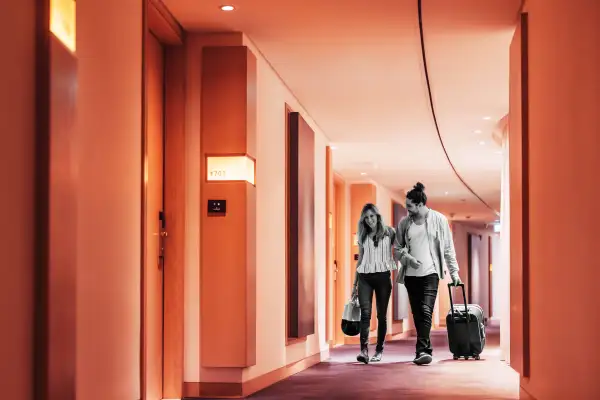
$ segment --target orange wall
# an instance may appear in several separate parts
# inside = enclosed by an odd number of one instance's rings
[[[223,368],[231,367],[238,368],[254,365],[256,357],[256,280],[255,276],[256,250],[256,187],[248,182],[207,182],[201,178],[201,216],[200,315],[201,366]],[[201,173],[206,174],[204,159],[208,155],[238,153],[255,157],[256,103],[256,92],[247,88],[256,85],[256,58],[245,46],[206,47],[202,54],[201,142],[202,148]],[[208,199],[225,199],[228,203],[226,215],[217,217],[208,215]],[[230,284],[222,286],[228,279]],[[221,329],[214,328],[222,323]]]
[[[343,344],[345,335],[341,330],[339,322],[350,291],[349,276],[349,244],[346,238],[350,235],[348,203],[349,187],[340,175],[334,174],[334,202],[333,206],[334,222],[334,228],[335,254],[333,255],[337,262],[337,278],[335,284],[335,309],[334,313],[335,317],[333,323],[335,327],[335,344]],[[332,154],[332,162],[335,154]]]
[[[489,259],[488,252],[489,248],[488,241],[492,233],[484,229],[480,229],[458,222],[453,222],[453,237],[455,245],[456,255],[460,270],[459,274],[461,278],[466,285],[467,295],[468,296],[470,282],[472,298],[467,298],[468,302],[478,304],[484,309],[486,318],[490,318],[489,307]],[[468,248],[469,234],[478,235],[482,237],[478,251],[479,259],[479,266],[472,265],[471,278],[468,277]],[[462,293],[460,289],[455,289],[453,298],[462,303]],[[439,289],[447,291],[447,287]],[[448,311],[447,308],[444,313]]]
[[[257,189],[257,305],[257,365],[244,370],[243,381],[250,380],[273,370],[296,362],[319,353],[326,358],[328,354],[325,318],[326,305],[325,290],[326,279],[325,260],[326,195],[325,190],[325,150],[328,141],[316,124],[247,37],[244,37],[244,44],[252,50],[257,58],[257,88],[258,96],[257,119],[257,181],[262,183]],[[285,188],[284,184],[285,162],[285,122],[284,104],[288,104],[293,111],[299,112],[315,133],[315,189],[315,201],[314,205],[315,231],[315,279],[316,283],[315,316],[316,321],[315,334],[308,336],[306,341],[285,346],[285,280],[283,267],[285,263]],[[282,301],[272,301],[277,297]]]
[[[598,109],[600,102],[600,50],[598,39],[600,35],[600,1],[528,0],[529,24],[530,192],[530,302],[531,334],[531,376],[520,383],[536,399],[596,399],[600,391],[598,356],[600,349],[598,334],[600,319],[594,305],[598,303],[598,227],[600,220],[595,204],[600,195],[598,180],[600,161],[598,156],[600,120]]]
[[[184,380],[188,382],[245,382],[310,356],[321,353],[326,354],[328,348],[325,339],[325,166],[325,149],[327,141],[324,135],[257,50],[249,39],[240,34],[188,34],[187,41],[186,153],[186,223],[185,296],[185,357]],[[237,371],[200,368],[200,320],[199,272],[200,264],[199,232],[200,224],[199,206],[200,196],[200,152],[202,144],[200,140],[200,80],[202,47],[208,45],[247,45],[257,58],[257,114],[256,169],[257,195],[256,224],[257,252],[256,257],[257,300],[256,365],[242,370],[241,376]],[[316,292],[315,309],[317,322],[316,333],[309,336],[306,341],[285,346],[285,161],[285,130],[284,107],[286,103],[295,111],[299,111],[315,132],[315,187],[324,189],[315,192],[315,240]]]
[[[510,157],[508,127],[503,132],[502,139],[503,159],[501,189],[501,218],[500,247],[498,260],[499,266],[494,263],[493,270],[493,275],[494,289],[499,296],[494,295],[495,300],[497,298],[498,305],[497,310],[493,313],[501,319],[500,328],[500,342],[503,360],[510,364],[510,324],[511,320],[510,316],[511,312],[510,307],[510,260],[511,254],[510,221],[511,217],[510,202]]]
[[[185,162],[186,190],[185,197],[185,207],[186,225],[185,229],[184,314],[184,382],[200,382],[200,240],[200,186],[201,178],[200,174],[201,158],[200,128],[201,124],[200,114],[201,100],[201,58],[203,46],[212,45],[239,45],[241,41],[241,34],[233,34],[219,34],[209,35],[191,34],[187,35],[186,54],[186,82],[185,141],[186,145]]]
[[[509,122],[509,179],[510,183],[509,198],[510,217],[508,222],[510,226],[510,295],[510,364],[516,371],[521,372],[523,367],[523,324],[522,289],[522,250],[523,228],[522,222],[523,214],[522,198],[523,194],[522,171],[522,98],[521,33],[520,25],[516,30],[510,46]]]
[[[3,126],[0,132],[2,143],[0,147],[0,185],[2,192],[0,199],[0,209],[4,210],[3,217],[3,228],[0,232],[0,251],[2,256],[0,287],[0,339],[0,384],[3,398],[30,400],[33,395],[32,373],[33,293],[33,243],[34,223],[33,219],[34,143],[34,94],[35,90],[34,67],[35,63],[34,46],[35,1],[28,0],[4,4],[0,17],[0,44],[5,62],[0,63],[0,120]]]
[[[78,96],[78,218],[77,311],[77,398],[94,399],[138,399],[140,395],[140,332],[141,176],[142,2],[124,2],[117,0],[77,2]]]

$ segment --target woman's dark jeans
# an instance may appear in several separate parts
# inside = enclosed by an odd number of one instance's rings
[[[387,330],[387,312],[390,296],[392,291],[391,274],[388,270],[388,272],[383,272],[359,274],[358,290],[358,294],[361,311],[360,332],[360,338],[361,350],[367,350],[370,326],[373,292],[375,292],[378,326],[378,330],[376,352],[383,351],[383,347]]]

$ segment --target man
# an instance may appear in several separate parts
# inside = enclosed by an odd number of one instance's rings
[[[453,240],[448,221],[444,215],[427,207],[427,197],[424,191],[425,187],[419,181],[406,196],[406,206],[408,213],[398,224],[394,249],[395,256],[401,262],[402,266],[398,274],[397,282],[404,284],[407,290],[417,333],[416,356],[413,362],[418,365],[430,364],[432,360],[432,349],[430,339],[433,312],[438,290],[439,281],[444,278],[444,260],[451,275],[453,285],[458,286],[461,282],[458,274],[459,268],[456,259]]]

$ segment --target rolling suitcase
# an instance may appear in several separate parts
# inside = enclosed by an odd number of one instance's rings
[[[451,282],[448,286],[450,297],[451,307],[447,315],[446,320],[447,331],[449,346],[455,360],[461,357],[468,359],[472,357],[478,360],[480,359],[480,355],[484,348],[486,339],[485,335],[484,314],[483,310],[479,305],[467,303],[465,288],[464,284],[460,284],[463,293],[464,305],[454,305],[452,298],[452,286]]]

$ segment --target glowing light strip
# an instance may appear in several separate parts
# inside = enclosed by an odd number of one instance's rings
[[[74,0],[51,0],[50,5],[50,30],[73,54],[76,50],[76,14],[75,9],[76,5]]]

